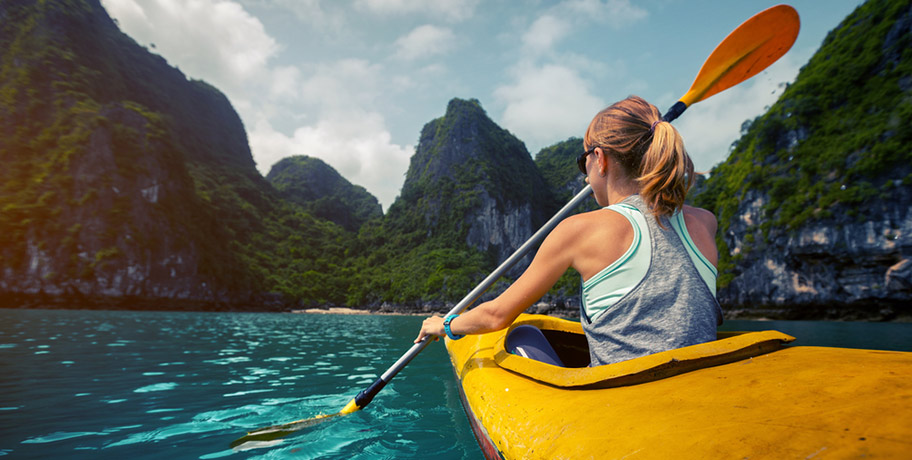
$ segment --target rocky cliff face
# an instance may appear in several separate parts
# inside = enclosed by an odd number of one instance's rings
[[[755,225],[763,216],[768,197],[758,191],[748,192],[736,218],[724,235],[733,256],[739,259],[739,274],[720,294],[720,301],[732,309],[759,309],[761,313],[798,318],[891,318],[898,314],[908,313],[908,301],[912,296],[912,195],[908,188],[901,188],[888,200],[869,203],[869,218],[861,219],[847,216],[849,209],[836,209],[837,218],[815,221],[790,232],[772,231],[765,241]]]
[[[0,6],[0,128],[0,208],[4,209],[0,221],[0,295],[10,303],[61,304],[69,306],[113,305],[136,307],[197,307],[245,303],[256,289],[256,281],[236,252],[225,251],[250,219],[237,210],[221,213],[217,202],[232,197],[252,204],[251,208],[266,209],[272,189],[256,172],[241,121],[224,96],[206,83],[191,81],[121,33],[97,0],[78,2],[3,2]]]
[[[449,104],[445,116],[429,123],[424,127],[403,186],[400,206],[418,207],[429,236],[455,231],[468,246],[490,253],[498,261],[505,260],[546,220],[544,205],[551,203],[550,192],[523,143],[489,119],[477,101],[453,99]]]
[[[540,219],[533,219],[532,205],[528,203],[512,207],[508,209],[498,209],[497,200],[485,191],[481,191],[478,196],[480,205],[467,217],[468,231],[465,242],[470,246],[486,252],[490,248],[496,249],[496,256],[499,260],[503,260],[510,256],[514,250],[520,247],[538,228],[533,228],[534,223]]]
[[[55,190],[47,205],[66,203],[53,211],[53,220],[29,226],[18,243],[24,243],[24,253],[17,251],[18,244],[5,246],[3,252],[5,265],[0,283],[0,291],[9,295],[32,296],[34,302],[54,303],[59,297],[72,304],[141,304],[160,299],[174,299],[172,306],[179,307],[183,303],[212,303],[229,301],[229,290],[221,288],[201,273],[202,257],[197,235],[193,235],[177,220],[182,217],[192,219],[194,203],[186,204],[185,199],[194,196],[193,183],[186,171],[160,152],[167,150],[161,139],[147,138],[156,127],[150,125],[149,120],[129,109],[114,106],[102,108],[98,113],[117,127],[133,129],[137,136],[125,139],[107,126],[97,126],[88,133],[85,148],[72,154],[65,168],[72,179],[65,187]],[[123,155],[121,143],[129,139],[130,155]]]
[[[736,142],[730,158],[715,168],[696,199],[697,204],[714,210],[720,219],[721,271],[719,297],[724,307],[741,312],[798,318],[887,318],[911,314],[912,230],[912,93],[912,6],[908,3],[871,0],[861,6],[827,37],[822,46],[768,113],[744,124],[743,137]]]

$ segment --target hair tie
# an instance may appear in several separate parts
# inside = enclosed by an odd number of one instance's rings
[[[654,121],[651,126],[650,131],[650,132],[654,132],[656,125],[660,123],[662,120],[661,119]]]

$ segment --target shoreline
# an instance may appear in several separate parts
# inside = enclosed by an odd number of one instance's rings
[[[30,299],[26,302],[24,298],[5,299],[0,294],[0,309],[39,309],[150,311],[177,311],[318,314],[405,316],[425,317],[435,315],[444,316],[454,305],[442,305],[404,306],[387,304],[357,307],[324,305],[304,307],[250,302],[226,304],[202,305],[195,302],[182,301],[168,302],[133,299],[124,299],[120,302],[92,302],[81,299],[66,303],[60,299]],[[737,306],[722,309],[725,320],[790,321],[884,322],[912,323],[912,310],[908,306],[886,305],[823,306],[818,305],[788,307],[768,306],[747,307]],[[579,319],[579,309],[566,304],[555,305],[547,303],[538,303],[527,309],[525,313],[547,315],[572,319]]]
[[[435,312],[408,312],[394,311],[372,310],[365,310],[346,307],[334,307],[324,308],[315,307],[304,309],[295,309],[287,312],[293,314],[328,314],[351,315],[363,315],[368,316],[372,315],[391,316],[426,316],[431,315]]]
[[[905,314],[892,315],[874,314],[860,314],[853,312],[844,315],[834,314],[815,316],[796,315],[792,312],[768,309],[732,309],[723,312],[725,320],[783,321],[821,321],[844,322],[879,322],[912,323],[912,316]],[[294,309],[286,312],[294,314],[328,314],[351,315],[410,316],[423,317],[437,315],[443,316],[452,307],[446,307],[440,310],[429,307],[418,309],[396,310],[384,307],[371,309],[367,308],[362,309],[347,307],[311,307],[303,309]],[[524,313],[535,314],[541,314],[572,319],[579,319],[579,314],[577,309],[545,308],[540,305],[531,307]]]

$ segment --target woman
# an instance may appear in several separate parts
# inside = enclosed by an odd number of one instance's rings
[[[716,326],[722,322],[721,310],[714,294],[718,254],[714,237],[718,223],[711,212],[683,204],[694,179],[693,166],[679,133],[670,123],[662,121],[658,108],[633,95],[596,114],[584,136],[584,152],[577,161],[599,204],[605,208],[564,219],[546,238],[526,272],[500,296],[459,316],[426,318],[416,342],[428,335],[459,337],[463,335],[492,332],[510,326],[519,314],[543,296],[570,266],[582,275],[581,321],[589,343],[591,366],[607,364],[716,339]]]

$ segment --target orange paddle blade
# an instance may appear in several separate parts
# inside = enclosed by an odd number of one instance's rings
[[[755,75],[770,65],[787,52],[795,42],[800,28],[800,19],[795,9],[787,5],[777,5],[754,15],[729,34],[715,49],[705,62],[689,90],[680,100],[688,106],[700,101],[741,82]]]

